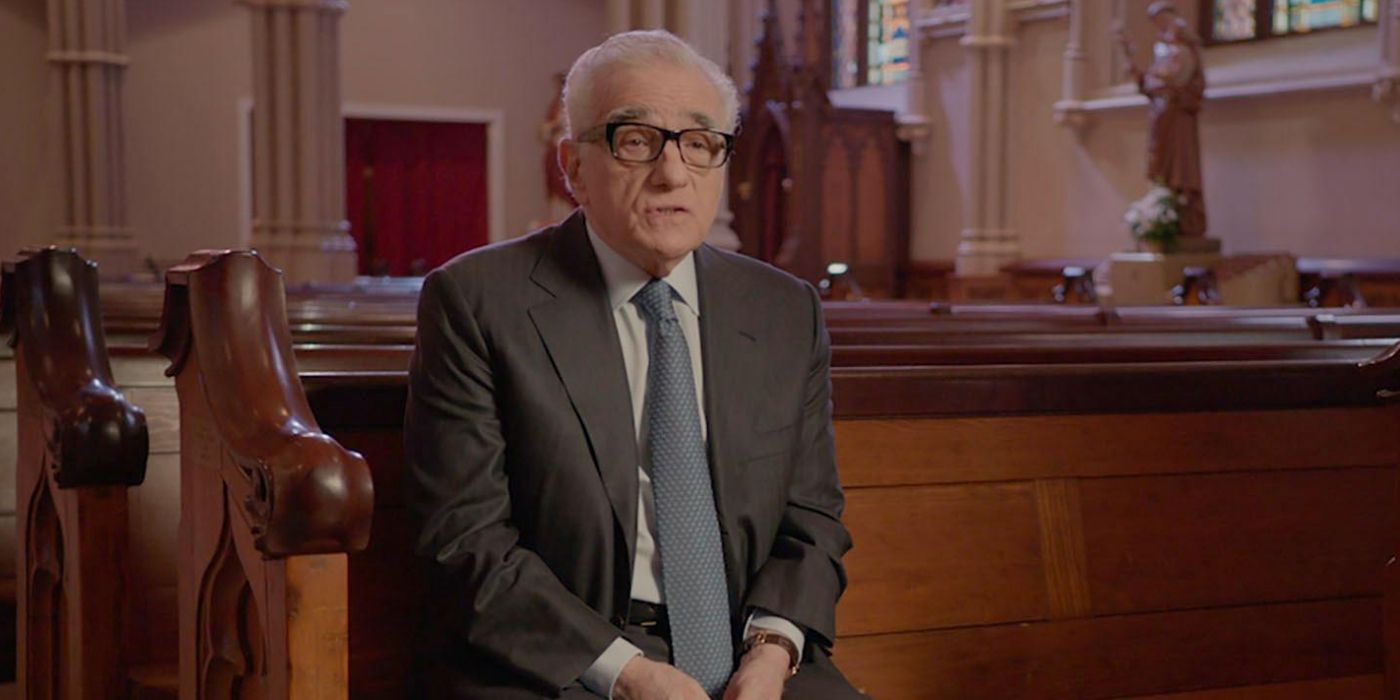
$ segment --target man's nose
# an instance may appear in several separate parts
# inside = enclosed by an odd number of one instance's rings
[[[683,186],[688,180],[689,176],[688,167],[684,162],[681,156],[680,146],[678,142],[671,140],[665,143],[661,153],[653,164],[651,180],[654,185],[667,188],[674,188]]]

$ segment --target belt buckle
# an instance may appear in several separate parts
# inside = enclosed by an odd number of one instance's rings
[[[655,628],[658,624],[658,620],[654,618],[647,621],[638,622],[639,626],[645,629]]]

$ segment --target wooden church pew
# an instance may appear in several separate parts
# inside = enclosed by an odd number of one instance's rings
[[[1095,342],[1097,338],[1087,339],[1077,344],[1041,345],[1002,339],[995,343],[963,345],[837,345],[832,348],[832,367],[981,365],[1220,362],[1254,360],[1326,360],[1348,357],[1360,362],[1386,349],[1392,342],[1387,339],[1332,341],[1286,341],[1274,343],[1195,345],[1164,344],[1150,337],[1137,339],[1137,343],[1107,345]]]
[[[837,345],[832,348],[832,367],[1063,364],[1221,362],[1255,360],[1331,360],[1347,358],[1360,362],[1390,347],[1391,339],[1362,339],[1331,341],[1284,341],[1273,343],[1190,345],[1166,342],[1154,336],[1114,336],[1109,343],[1098,342],[1101,338],[1076,339],[1070,344],[1046,344],[1027,337],[997,337],[994,343],[946,345]],[[388,343],[365,345],[343,344],[303,344],[294,346],[299,370],[304,373],[343,372],[406,372],[414,346]]]
[[[233,694],[292,698],[345,698],[349,696],[347,552],[363,550],[368,543],[374,498],[373,482],[366,462],[320,431],[296,376],[280,275],[252,254],[194,255],[167,273],[166,309],[153,345],[170,360],[180,400],[181,470],[181,520],[179,554],[180,689],[182,697],[226,697]]]
[[[1375,363],[1278,363],[981,373],[936,369],[873,369],[836,373],[838,458],[856,547],[848,558],[850,587],[838,613],[838,664],[877,697],[1125,697],[1226,687],[1311,681],[1312,697],[1378,697],[1384,655],[1396,651],[1382,642],[1382,609],[1393,610],[1397,588],[1386,580],[1386,563],[1394,553],[1400,411],[1376,395],[1400,385],[1400,358],[1394,350]],[[1342,695],[1355,686],[1373,694]]]
[[[364,397],[359,403],[334,393],[325,393],[327,377],[307,377],[312,402],[324,429],[334,434],[345,444],[372,456],[376,465],[376,478],[381,496],[376,521],[379,525],[370,551],[350,558],[352,581],[356,571],[406,571],[404,558],[410,545],[406,517],[393,495],[395,488],[380,468],[397,459],[402,404],[387,400],[384,392],[393,393],[395,377],[377,377],[373,373],[357,372],[348,377],[352,394]],[[381,598],[370,605],[352,606],[350,617],[352,666],[351,688],[392,688],[396,680],[395,669],[402,670],[407,662],[406,645],[401,643],[413,630],[404,627],[386,628],[378,621],[386,619],[406,619],[394,614],[413,601],[412,585],[401,578],[386,586],[377,586]],[[357,690],[356,697],[393,697],[396,693],[366,694]],[[369,425],[377,413],[380,421],[378,433]],[[397,533],[384,531],[391,522],[396,524]],[[383,580],[369,576],[366,581]],[[383,560],[374,557],[387,557],[390,565]]]
[[[307,377],[313,407],[324,429],[349,447],[371,455],[379,488],[375,531],[391,533],[381,538],[377,533],[368,552],[350,557],[351,581],[357,571],[403,570],[407,548],[409,525],[396,496],[392,473],[382,477],[380,465],[400,461],[398,428],[402,414],[401,398],[397,405],[375,392],[393,392],[397,378],[373,370],[405,366],[408,347],[386,343],[383,347],[298,345],[297,358],[303,370],[342,370],[333,383],[349,381],[352,394],[372,397],[367,401],[325,400],[327,375]],[[395,606],[413,598],[402,594],[404,585],[380,586],[379,601],[350,610],[352,670],[350,684],[356,696],[381,696],[371,690],[377,688],[387,697],[395,696],[391,691],[406,660],[405,645],[391,643],[396,639],[403,640],[413,631],[402,628],[386,629],[376,618],[394,619]],[[355,421],[365,423],[366,417],[383,412],[377,428],[353,431]],[[399,557],[387,568],[379,568],[375,556]],[[1034,362],[1041,348],[1033,348],[1031,353],[1022,352],[1022,360]],[[353,407],[349,415],[331,415],[336,408]],[[1084,337],[1066,336],[1065,342],[1084,343]],[[318,339],[345,339],[324,333]],[[368,576],[363,581],[374,582],[383,578]],[[968,356],[974,364],[976,348]],[[1332,350],[1315,351],[1322,357]],[[374,632],[356,635],[356,629]],[[1167,361],[1173,348],[1165,348]],[[1013,335],[1007,337],[1020,341],[1026,340]],[[1288,359],[1286,352],[1276,359]],[[1072,352],[1085,345],[1068,348]],[[394,538],[403,546],[393,545]]]
[[[1305,307],[1242,308],[1222,307],[1110,307],[1039,304],[931,304],[920,301],[873,301],[865,302],[824,302],[824,314],[837,342],[846,342],[842,335],[849,329],[925,329],[929,332],[1031,333],[1036,332],[1076,332],[1097,327],[1114,330],[1178,332],[1182,330],[1302,333],[1309,317],[1321,312]],[[415,320],[417,283],[360,285],[348,287],[303,287],[288,296],[287,313],[294,340],[300,343],[412,343]],[[110,335],[144,336],[155,330],[160,308],[160,290],[149,285],[117,285],[104,304],[104,318]],[[1363,309],[1330,309],[1326,312],[1340,317]],[[1372,316],[1385,310],[1370,310]]]
[[[1309,319],[1309,324],[1315,338],[1324,340],[1374,338],[1393,338],[1400,337],[1400,313],[1385,313],[1378,310],[1367,310],[1349,315],[1327,314],[1320,314]]]
[[[121,391],[146,411],[150,436],[150,453],[145,484],[128,492],[132,536],[128,556],[129,585],[126,592],[131,618],[142,620],[140,625],[127,625],[124,647],[131,670],[132,698],[175,698],[178,692],[178,579],[176,569],[180,503],[180,420],[174,380],[164,375],[171,361],[147,349],[147,337],[116,339],[109,346],[114,375]],[[328,366],[344,370],[406,369],[412,347],[383,344],[368,346],[309,345],[295,345],[298,367],[311,370]]]
[[[1353,353],[1328,359],[1262,360],[1146,366],[1043,365],[1010,367],[846,368],[834,371],[839,461],[848,494],[847,521],[858,543],[848,560],[852,584],[840,608],[837,662],[876,697],[1123,697],[1218,687],[1309,681],[1325,691],[1380,682],[1382,569],[1393,551],[1394,488],[1400,452],[1396,409],[1381,404],[1376,392],[1400,384],[1395,352],[1383,361],[1361,363]],[[407,522],[396,496],[404,376],[394,372],[313,372],[303,375],[311,405],[324,429],[375,458],[379,523]],[[390,696],[408,666],[404,631],[379,628],[385,616],[411,615],[412,597],[388,594],[361,608],[351,601],[352,680]],[[402,524],[351,560],[352,571],[404,567],[411,527]]]
[[[127,617],[126,592],[128,513],[127,488],[141,484],[146,470],[148,435],[144,414],[116,389],[99,318],[97,267],[72,251],[50,248],[23,252],[18,260],[5,263],[3,274],[3,324],[15,349],[18,432],[16,475],[17,513],[18,693],[27,698],[112,698],[125,696],[131,659],[124,653],[124,637],[134,621]]]

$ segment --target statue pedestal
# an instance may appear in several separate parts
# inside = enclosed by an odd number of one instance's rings
[[[1116,253],[1110,256],[1108,279],[1112,295],[1106,301],[1119,306],[1171,304],[1170,290],[1182,282],[1184,270],[1188,267],[1202,267],[1213,268],[1221,264],[1220,242],[1215,239],[1189,239],[1181,242],[1177,251],[1170,253],[1144,252],[1130,252]]]

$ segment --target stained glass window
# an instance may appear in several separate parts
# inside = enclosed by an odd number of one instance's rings
[[[1377,22],[1379,0],[1203,0],[1203,17],[1207,18],[1208,37],[1212,43],[1224,43],[1307,33],[1318,30],[1350,27]]]
[[[1257,0],[1214,0],[1212,36],[1215,40],[1225,42],[1254,38],[1256,30],[1256,8]]]
[[[867,84],[889,84],[903,80],[907,75],[909,68],[909,38],[911,29],[909,0],[872,0],[869,4],[868,43],[868,75]]]
[[[1303,33],[1319,29],[1354,26],[1367,21],[1374,22],[1376,18],[1376,0],[1287,0],[1286,10],[1280,6],[1275,12],[1274,34]]]
[[[906,79],[908,72],[912,30],[910,0],[831,0],[832,36],[832,73],[833,87],[844,88],[866,85],[890,84]]]

